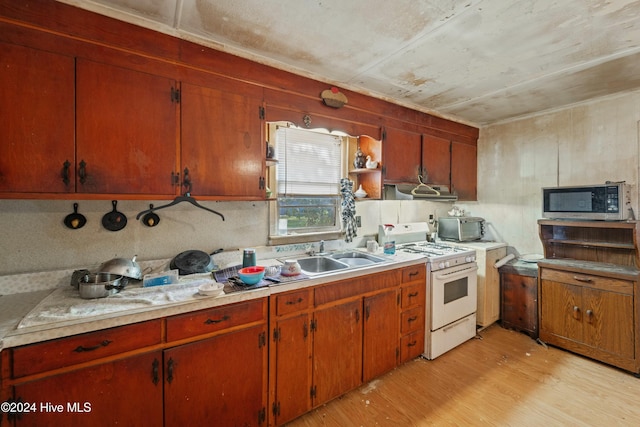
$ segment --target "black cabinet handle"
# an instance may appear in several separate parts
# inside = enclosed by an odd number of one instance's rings
[[[89,347],[79,346],[75,349],[73,351],[78,353],[85,352],[93,351],[99,349],[99,348],[108,346],[112,341],[106,340],[104,340],[99,344],[95,346]]]
[[[78,175],[80,180],[81,185],[82,184],[86,183],[87,173],[86,169],[87,163],[83,160],[82,159],[79,165],[80,167],[78,171]]]
[[[216,324],[221,322],[226,321],[230,319],[230,317],[226,315],[225,315],[220,319],[212,319],[208,318],[204,323],[208,325],[211,324]]]
[[[70,162],[66,159],[64,163],[63,162],[63,167],[61,175],[63,183],[67,186],[70,184]]]
[[[170,383],[173,381],[174,362],[172,358],[170,358],[167,364],[167,382]]]
[[[296,299],[298,300],[291,301],[287,301],[286,300],[285,305],[292,305],[297,304],[303,301],[303,299],[301,298]]]
[[[157,385],[159,381],[159,362],[157,358],[154,358],[154,360],[152,364],[152,381],[154,385]]]

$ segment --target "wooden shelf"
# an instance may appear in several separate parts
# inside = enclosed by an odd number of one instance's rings
[[[549,243],[569,245],[574,245],[588,247],[618,248],[619,249],[628,249],[632,250],[636,247],[632,244],[607,242],[605,241],[597,241],[575,240],[549,239],[548,241]]]
[[[274,165],[278,164],[278,160],[276,159],[272,159],[266,158],[265,161],[267,167],[272,166],[276,166]]]
[[[375,168],[377,169],[373,169],[363,168],[361,169],[353,169],[348,172],[351,174],[361,174],[370,173],[379,172],[382,170]]]

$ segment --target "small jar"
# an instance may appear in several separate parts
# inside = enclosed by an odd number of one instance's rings
[[[248,249],[244,249],[243,254],[243,262],[242,264],[243,268],[248,267],[256,266],[257,262],[257,259],[255,249],[249,248]]]

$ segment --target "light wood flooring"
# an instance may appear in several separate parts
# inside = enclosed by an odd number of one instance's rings
[[[494,325],[479,333],[480,338],[473,339],[432,361],[421,359],[414,360],[359,388],[314,410],[290,423],[287,427],[329,426],[333,427],[364,426],[508,426],[640,426],[640,379],[629,373],[559,349],[540,345],[526,335]]]

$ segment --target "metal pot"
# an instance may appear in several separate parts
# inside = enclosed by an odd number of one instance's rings
[[[80,297],[86,299],[90,299],[106,297],[123,289],[127,281],[122,276],[109,273],[99,272],[101,273],[87,274],[79,281],[79,289]]]
[[[136,254],[132,259],[120,258],[114,258],[102,264],[99,269],[100,272],[106,272],[138,280],[142,280],[142,272],[139,264],[135,261],[137,256]]]

